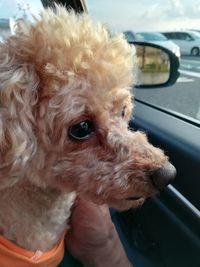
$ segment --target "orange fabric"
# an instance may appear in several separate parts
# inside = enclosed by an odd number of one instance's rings
[[[39,251],[35,252],[28,251],[16,245],[2,236],[0,236],[0,267],[30,267],[34,266],[39,267],[54,267],[58,266],[62,259],[64,255],[64,239],[60,240],[62,241],[52,249],[49,251],[43,253]]]

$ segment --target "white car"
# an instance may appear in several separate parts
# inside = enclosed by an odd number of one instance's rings
[[[136,41],[147,42],[159,45],[166,48],[170,50],[179,58],[180,58],[180,50],[179,46],[170,40],[167,39],[163,34],[156,32],[138,32],[126,31],[123,33],[128,42],[132,42]]]
[[[200,33],[196,31],[172,31],[170,32],[163,32],[164,35],[170,40],[171,40],[179,46],[181,51],[181,54],[187,55],[198,56],[200,53]]]

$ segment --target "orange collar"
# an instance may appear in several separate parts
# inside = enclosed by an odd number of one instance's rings
[[[54,267],[58,266],[62,259],[64,255],[64,238],[53,248],[49,251],[42,253],[44,252],[38,251],[34,252],[26,250],[16,245],[2,236],[0,234],[0,266],[3,267],[13,266],[18,267],[30,267],[34,266],[41,267]]]

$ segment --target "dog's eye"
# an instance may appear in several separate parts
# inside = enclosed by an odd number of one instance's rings
[[[72,139],[77,140],[85,140],[89,138],[94,131],[94,127],[93,122],[89,120],[84,120],[86,121],[82,121],[79,123],[70,127],[69,131],[69,135]]]
[[[126,107],[125,105],[122,109],[121,115],[123,119],[125,115],[125,111]]]

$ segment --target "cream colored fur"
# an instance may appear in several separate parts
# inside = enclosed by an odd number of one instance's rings
[[[145,134],[138,132],[131,132],[128,128],[128,122],[132,113],[132,98],[133,70],[135,55],[134,49],[123,39],[122,35],[110,36],[105,27],[100,24],[94,24],[87,15],[76,15],[72,12],[67,12],[63,7],[56,7],[56,14],[51,10],[44,11],[38,19],[31,23],[22,23],[18,26],[17,33],[0,46],[0,230],[3,235],[20,246],[33,251],[38,249],[44,251],[52,248],[62,237],[67,227],[71,207],[77,194],[87,198],[99,204],[106,203],[110,206],[120,209],[126,209],[139,206],[143,203],[145,198],[155,194],[157,190],[148,179],[148,175],[167,162],[167,158],[160,149],[156,148],[149,144]],[[70,138],[68,133],[71,126],[87,119],[93,122],[95,131],[87,141],[75,141]],[[126,200],[132,196],[139,196],[139,200]]]

